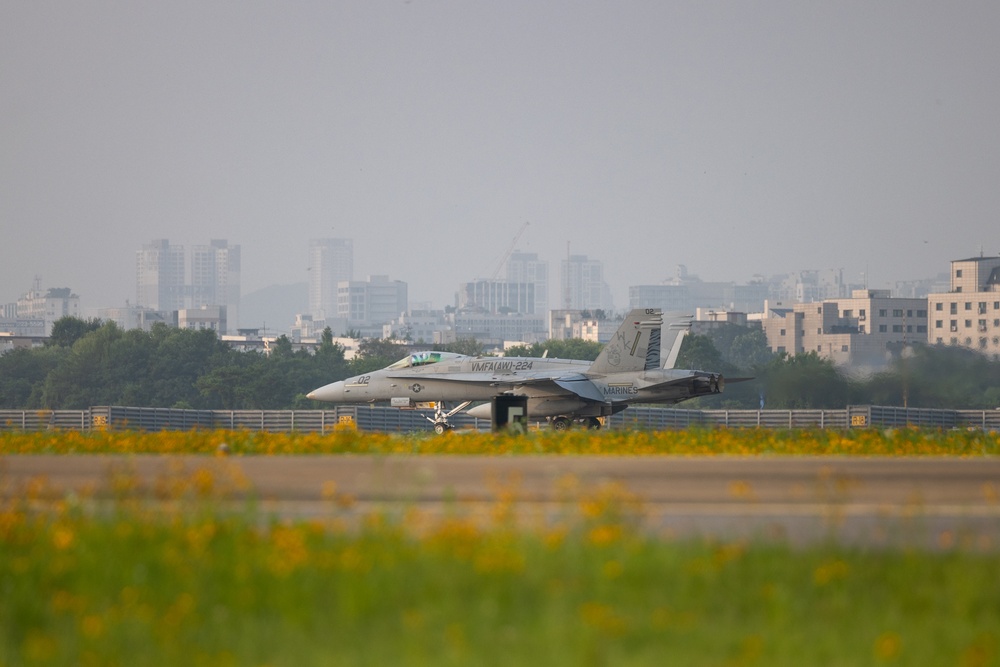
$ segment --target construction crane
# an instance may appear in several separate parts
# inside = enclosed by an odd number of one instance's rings
[[[518,241],[530,224],[527,220],[521,227],[516,234],[508,247],[501,257],[495,269],[490,276],[488,280],[496,280],[504,267],[508,259],[512,253]]]

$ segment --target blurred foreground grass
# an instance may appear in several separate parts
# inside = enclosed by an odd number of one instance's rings
[[[512,454],[683,455],[749,455],[768,454],[791,455],[930,456],[991,456],[1000,454],[1000,434],[980,431],[940,431],[919,429],[797,430],[745,429],[694,429],[659,431],[576,431],[564,432],[534,431],[522,436],[499,433],[454,432],[439,436],[432,434],[388,434],[339,429],[326,434],[297,432],[287,433],[205,430],[144,433],[132,431],[93,431],[0,432],[0,454],[171,453],[217,453],[222,445],[232,454],[327,454],[350,453],[379,454]]]
[[[502,495],[485,522],[458,515],[428,518],[414,510],[393,516],[371,513],[347,524],[334,497],[323,520],[280,522],[248,506],[235,511],[218,496],[219,485],[193,482],[173,486],[174,503],[147,503],[121,484],[118,499],[100,504],[73,497],[44,504],[39,481],[0,506],[0,665],[547,665],[1000,665],[1000,562],[995,554],[957,549],[931,553],[896,550],[863,551],[830,545],[800,549],[773,544],[665,540],[636,530],[642,502],[613,484],[591,490],[545,526],[530,527],[515,521]]]

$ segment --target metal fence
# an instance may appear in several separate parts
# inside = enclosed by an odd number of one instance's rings
[[[222,429],[270,432],[326,432],[340,425],[350,424],[364,431],[385,432],[429,431],[431,412],[372,406],[344,406],[329,410],[195,410],[105,406],[79,410],[0,410],[0,431],[81,430],[123,430],[150,431],[203,429]],[[916,427],[939,429],[967,428],[1000,431],[1000,410],[955,410],[906,408],[879,406],[850,406],[837,410],[697,410],[656,407],[633,407],[609,418],[607,426],[612,429],[642,429],[659,430],[695,427],[716,428],[828,429]],[[450,419],[457,428],[488,430],[491,422],[459,414]]]

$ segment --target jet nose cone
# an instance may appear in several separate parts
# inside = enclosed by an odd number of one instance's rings
[[[324,386],[314,390],[307,394],[307,398],[318,401],[336,402],[343,399],[343,382],[338,381]]]

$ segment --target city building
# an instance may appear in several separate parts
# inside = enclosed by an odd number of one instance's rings
[[[189,256],[183,246],[173,245],[166,239],[159,239],[143,246],[136,254],[136,276],[137,294],[136,307],[164,313],[171,313],[187,309],[199,309],[204,306],[219,306],[224,308],[227,314],[224,319],[229,327],[238,328],[241,272],[241,245],[231,245],[225,240],[211,240],[209,245],[193,245]]]
[[[720,310],[701,308],[695,310],[691,331],[696,334],[704,334],[712,330],[728,325],[733,325],[745,327],[750,326],[746,312]]]
[[[656,285],[638,285],[629,287],[629,308],[660,308],[665,312],[686,312],[693,313],[697,308],[722,309],[746,312],[759,312],[770,295],[770,286],[762,278],[758,278],[744,285],[738,285],[732,282],[708,282],[688,273],[686,267],[679,265],[673,277]]]
[[[597,342],[606,343],[618,328],[621,323],[620,319],[605,312],[606,317],[602,318],[587,310],[551,310],[548,316],[548,338],[554,340],[580,339]]]
[[[186,271],[184,246],[172,246],[167,239],[159,239],[143,246],[136,254],[137,305],[160,311],[177,311],[187,306]]]
[[[869,366],[877,367],[885,363],[894,349],[927,339],[928,300],[920,298],[892,298],[888,290],[862,290],[853,290],[851,298],[835,299],[806,303],[797,303],[788,308],[767,306],[761,322],[771,351],[792,355],[813,352],[840,365]]]
[[[212,330],[221,335],[227,333],[227,314],[225,306],[216,305],[206,306],[195,308],[187,308],[177,311],[178,320],[177,325],[181,329],[204,330]]]
[[[366,281],[341,281],[338,285],[337,316],[346,319],[349,327],[361,329],[368,337],[381,337],[382,325],[397,320],[400,315],[408,310],[408,283],[396,280],[391,280],[385,275],[373,275]]]
[[[567,309],[557,309],[549,311],[548,322],[548,338],[552,340],[565,340],[573,338],[574,328],[584,320],[583,311]]]
[[[613,306],[610,288],[604,279],[603,264],[600,260],[593,260],[584,255],[571,255],[561,262],[561,289],[559,306],[566,310],[597,310],[612,311]]]
[[[280,336],[270,335],[265,336],[261,334],[259,329],[240,329],[238,334],[222,335],[219,339],[231,348],[241,352],[257,352],[268,355],[273,351],[274,347]],[[315,354],[322,344],[322,336],[316,338],[290,339],[293,352],[305,351],[311,354]],[[335,345],[339,345],[343,348],[345,360],[350,361],[357,355],[359,341],[353,338],[333,337],[331,342]]]
[[[541,315],[495,314],[464,312],[459,311],[454,314],[454,331],[457,339],[473,339],[485,345],[502,347],[505,341],[515,341],[527,343],[543,342],[548,336],[548,322],[546,317]]]
[[[150,332],[154,324],[160,323],[173,327],[177,327],[177,311],[161,311],[146,307],[127,304],[125,307],[115,308],[102,308],[97,310],[97,317],[104,321],[112,321],[120,328],[124,330],[138,329]]]
[[[383,327],[383,338],[389,338],[401,340],[416,344],[430,344],[455,342],[453,318],[447,318],[443,310],[410,310]]]
[[[533,313],[544,314],[549,311],[549,278],[548,261],[538,259],[537,253],[513,252],[510,256],[507,263],[507,283],[529,283],[534,285],[534,308]]]
[[[456,306],[458,310],[497,314],[507,314],[512,313],[532,315],[538,312],[535,297],[536,284],[528,282],[512,282],[504,280],[479,280],[461,284],[456,295]]]
[[[932,344],[951,345],[969,348],[994,357],[1000,354],[1000,257],[978,257],[951,262],[950,289],[947,293],[933,293],[928,295],[929,324],[928,342]]]
[[[239,329],[239,314],[241,263],[241,246],[237,245],[230,246],[226,240],[211,240],[209,245],[199,245],[191,247],[191,298],[188,305],[192,308],[199,308],[203,306],[225,306],[227,327],[231,332]]]
[[[845,283],[842,270],[825,269],[827,270],[806,270],[775,276],[771,282],[769,298],[787,303],[803,303],[848,297],[856,289],[861,289],[862,285],[852,285]]]
[[[309,311],[315,320],[330,320],[338,314],[339,283],[353,280],[353,240],[344,238],[322,238],[309,241]]]
[[[18,349],[31,349],[44,347],[48,339],[48,336],[32,335],[22,335],[7,331],[0,331],[0,355]]]
[[[16,303],[16,318],[13,332],[21,336],[50,336],[54,322],[64,317],[81,317],[79,297],[68,288],[52,288],[43,292],[36,287],[20,297]]]

